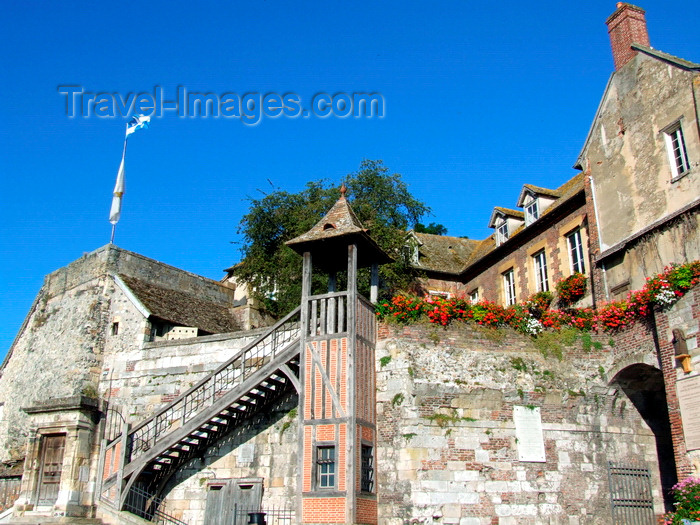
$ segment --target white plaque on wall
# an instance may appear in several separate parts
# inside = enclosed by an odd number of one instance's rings
[[[255,443],[244,443],[239,446],[237,450],[237,459],[239,464],[248,464],[253,462],[255,453]]]
[[[695,376],[679,380],[676,383],[677,394],[679,402],[685,441],[687,451],[700,449],[700,376]]]
[[[546,462],[544,440],[541,419],[540,407],[513,406],[513,414],[519,461],[524,462]]]

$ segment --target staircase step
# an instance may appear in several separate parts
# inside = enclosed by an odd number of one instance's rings
[[[143,475],[148,483],[156,483],[165,479],[173,469],[201,453],[209,446],[249,417],[261,413],[271,400],[288,391],[292,381],[278,369],[283,363],[287,374],[291,370],[298,378],[299,358],[298,341],[289,341],[279,348],[285,352],[266,355],[262,353],[255,357],[242,359],[243,353],[237,358],[241,367],[253,365],[252,376],[247,378],[240,377],[233,379],[238,372],[226,369],[213,379],[216,383],[202,382],[193,393],[189,394],[192,403],[187,404],[188,414],[187,421],[180,427],[161,435],[130,463],[125,466],[124,479],[132,483]],[[230,360],[226,367],[235,367],[236,360]],[[270,332],[262,337],[267,337],[275,332]]]
[[[38,525],[61,524],[90,525],[104,525],[104,523],[101,519],[97,518],[58,517],[46,515],[25,515],[26,516],[18,517],[14,517],[10,519],[9,524],[24,525]]]

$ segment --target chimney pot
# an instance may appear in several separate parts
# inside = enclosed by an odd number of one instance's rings
[[[609,33],[615,67],[617,71],[633,58],[638,53],[631,48],[632,44],[640,44],[645,46],[649,46],[649,40],[646,23],[644,10],[634,5],[623,2],[617,2],[617,9],[606,21]]]

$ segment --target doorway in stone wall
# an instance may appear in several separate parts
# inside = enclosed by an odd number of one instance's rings
[[[37,498],[37,506],[43,506],[52,505],[56,502],[59,490],[62,471],[64,451],[65,447],[65,434],[47,435],[42,438],[42,447]]]
[[[211,480],[208,484],[204,523],[208,525],[242,525],[248,523],[248,513],[259,511],[262,500],[263,478],[240,478],[238,479],[219,479]]]
[[[647,364],[639,363],[624,368],[616,375],[611,384],[619,386],[647,424],[655,437],[658,462],[665,507],[667,511],[673,510],[671,488],[677,481],[676,468],[666,396],[662,372],[658,369]]]

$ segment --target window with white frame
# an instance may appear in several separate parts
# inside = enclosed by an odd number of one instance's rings
[[[506,306],[514,305],[516,302],[514,271],[515,270],[511,269],[502,274],[504,291],[505,302]]]
[[[496,245],[499,246],[505,242],[509,237],[508,226],[506,218],[500,218],[496,225]]]
[[[479,300],[479,294],[478,287],[470,292],[469,296],[471,304],[477,304]]]
[[[317,466],[316,476],[317,488],[322,489],[331,489],[335,488],[336,459],[335,458],[335,446],[318,446],[316,450],[317,454],[316,462]]]
[[[549,291],[546,257],[544,250],[541,250],[532,256],[534,266],[537,288],[537,292]]]
[[[580,229],[576,229],[575,231],[567,235],[567,241],[571,267],[571,273],[585,273],[585,267],[581,233]]]
[[[682,175],[689,170],[689,165],[681,123],[680,120],[663,131],[668,155],[673,177],[676,178]]]
[[[536,197],[529,194],[524,204],[525,216],[525,224],[529,225],[536,221],[539,217],[539,208],[538,201]]]
[[[404,247],[406,258],[408,263],[415,265],[419,264],[420,260],[419,247],[418,243],[413,239],[409,239],[408,244]]]

